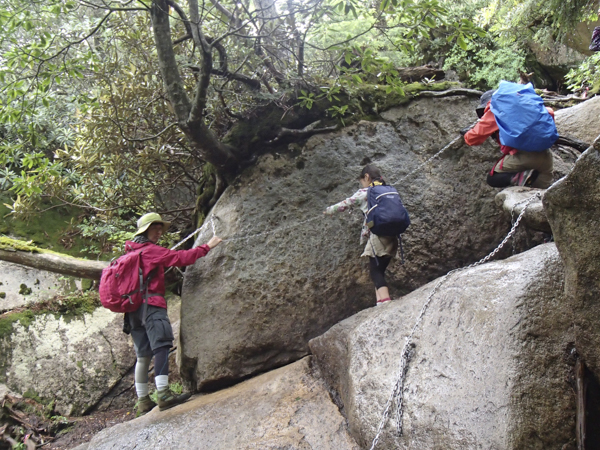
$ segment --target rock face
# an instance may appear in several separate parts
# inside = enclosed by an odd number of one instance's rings
[[[356,450],[360,449],[347,431],[345,420],[331,400],[323,383],[316,377],[310,367],[309,357],[295,363],[218,392],[194,398],[184,404],[163,412],[156,409],[141,418],[106,429],[94,437],[90,443],[76,448],[82,450],[151,448],[224,450],[265,449],[293,449]]]
[[[598,334],[600,315],[600,139],[581,156],[570,174],[551,187],[544,197],[544,204],[560,254],[565,263],[565,275],[566,293],[573,305],[572,313],[577,350],[596,377],[600,376],[600,332]]]
[[[322,210],[352,195],[358,188],[357,176],[366,163],[371,162],[379,166],[389,181],[396,186],[411,215],[412,224],[403,239],[407,262],[404,266],[395,263],[390,266],[388,279],[393,297],[409,292],[449,270],[479,259],[496,247],[511,226],[494,202],[495,190],[485,183],[486,174],[499,156],[498,148],[488,143],[480,147],[449,150],[425,167],[419,166],[457,136],[458,130],[473,122],[477,99],[450,97],[438,99],[425,98],[383,113],[384,122],[363,122],[328,135],[313,136],[303,147],[292,145],[286,150],[264,156],[229,187],[214,208],[214,226],[218,235],[230,239],[187,270],[183,288],[180,365],[182,376],[198,389],[216,387],[296,360],[309,352],[307,342],[341,320],[375,303],[372,283],[369,278],[366,258],[358,258],[364,248],[358,242],[362,216],[360,212],[323,217]],[[199,236],[198,243],[205,243],[212,234],[210,226]],[[401,183],[396,182],[416,169],[415,173]]]
[[[563,358],[573,337],[570,316],[571,305],[563,297],[563,268],[555,244],[545,244],[511,258],[465,270],[451,276],[437,291],[416,333],[414,353],[409,364],[404,392],[404,435],[399,437],[395,434],[394,414],[384,430],[378,449],[574,449],[575,406],[573,393],[565,378],[571,369]],[[362,448],[369,448],[396,378],[401,349],[426,299],[434,286],[435,281],[398,300],[360,313],[331,328],[328,332],[310,342],[310,347],[326,381],[337,393],[352,434]]]
[[[1,365],[0,382],[5,382],[10,389],[19,393],[28,393],[47,402],[55,400],[55,412],[64,415],[77,415],[82,414],[96,404],[121,378],[135,364],[135,354],[130,338],[122,332],[122,315],[115,314],[103,308],[99,308],[92,314],[86,314],[81,318],[66,319],[62,317],[56,318],[51,314],[37,316],[24,326],[18,321],[12,324],[12,332],[0,336],[0,355]]]
[[[560,135],[570,136],[591,144],[600,134],[600,97],[596,96],[578,105],[568,108],[556,111],[555,118],[558,131]]]
[[[71,291],[75,288],[75,283],[74,279],[67,279],[60,275],[44,271],[34,269],[0,260],[0,313],[14,309],[34,302],[46,300],[60,294]]]
[[[526,227],[548,233],[552,233],[542,204],[541,195],[546,191],[524,187],[511,187],[503,190],[496,195],[495,199],[497,205],[502,207],[505,212],[511,220],[516,220],[522,211],[528,199],[537,193],[541,197],[533,199],[529,202],[522,220]]]

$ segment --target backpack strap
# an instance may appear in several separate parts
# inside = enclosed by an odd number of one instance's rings
[[[145,326],[146,322],[147,313],[148,305],[148,298],[155,296],[163,296],[159,293],[149,293],[148,290],[149,283],[154,274],[155,269],[150,271],[144,283],[143,278],[143,273],[141,265],[139,269],[140,285],[140,291],[143,301],[143,307],[142,305],[143,310],[142,315],[142,326]],[[141,256],[142,251],[139,255]]]

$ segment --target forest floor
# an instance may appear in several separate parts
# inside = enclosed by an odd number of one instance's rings
[[[79,445],[90,441],[99,431],[130,420],[135,418],[135,412],[130,409],[115,410],[95,413],[90,415],[81,417],[71,418],[72,423],[64,430],[52,441],[42,447],[49,450],[65,450],[73,448]]]

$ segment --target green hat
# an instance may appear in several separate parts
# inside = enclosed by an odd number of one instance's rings
[[[170,225],[170,222],[164,221],[158,213],[152,213],[148,213],[144,215],[138,219],[137,224],[138,229],[134,236],[142,234],[154,223],[161,223],[163,226],[163,233],[166,232]]]

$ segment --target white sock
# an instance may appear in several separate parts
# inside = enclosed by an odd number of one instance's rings
[[[161,391],[167,389],[168,387],[168,375],[159,375],[155,376],[155,382],[157,390]]]
[[[143,397],[148,396],[149,392],[148,383],[137,383],[136,381],[135,386],[138,399]]]

